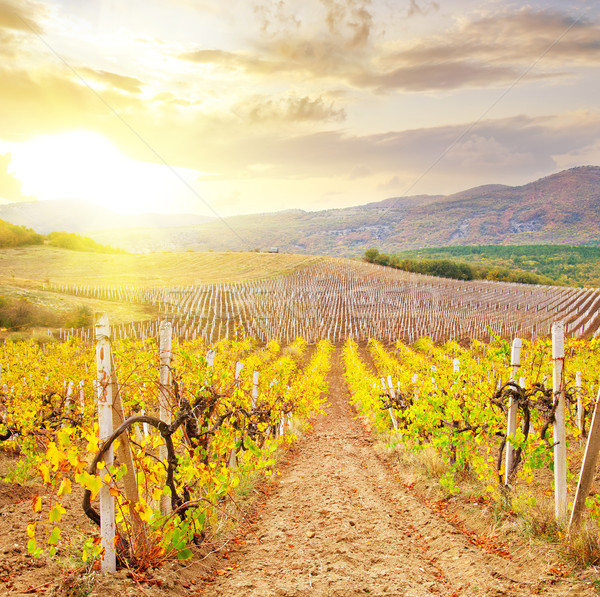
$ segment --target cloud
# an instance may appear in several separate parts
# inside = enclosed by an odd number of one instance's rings
[[[280,70],[284,70],[283,65],[262,58],[247,52],[233,52],[217,49],[202,49],[179,54],[178,58],[204,65],[218,67],[223,69],[247,71],[256,74],[272,74]]]
[[[550,63],[563,64],[575,57],[594,65],[600,64],[600,25],[596,22],[583,20],[578,21],[567,15],[550,11],[534,11],[530,9],[522,9],[517,12],[491,15],[474,20],[465,21],[456,29],[444,32],[443,36],[433,36],[389,55],[385,60],[405,62],[409,64],[463,60],[512,64],[529,64],[540,58],[542,67]]]
[[[530,67],[535,66],[525,79],[561,80],[566,76],[575,74],[577,65],[600,66],[600,25],[596,22],[582,19],[578,21],[558,12],[525,9],[463,20],[442,34],[397,43],[397,49],[377,47],[372,38],[373,21],[368,2],[356,0],[321,0],[325,10],[326,31],[308,31],[303,28],[292,29],[256,42],[254,49],[234,52],[217,49],[201,49],[180,54],[180,58],[220,69],[243,72],[250,76],[271,76],[275,74],[297,79],[330,79],[350,87],[381,92],[390,91],[406,91],[413,92],[496,86],[504,86],[515,81]],[[413,0],[409,12],[430,9]]]
[[[385,182],[378,185],[376,189],[388,192],[389,191],[394,191],[400,189],[403,185],[398,175],[394,175],[394,176]]]
[[[425,3],[422,3],[417,0],[410,0],[409,8],[407,14],[408,17],[412,17],[418,15],[423,16],[435,11],[439,10],[439,6],[438,2],[433,1]]]
[[[330,34],[337,39],[343,40],[345,48],[351,48],[364,47],[368,42],[370,37],[373,24],[373,17],[369,9],[371,2],[370,0],[347,0],[343,1],[331,0],[321,0],[322,3],[326,10],[326,15],[325,20]]]
[[[374,21],[370,0],[316,0],[307,6],[296,7],[305,20],[292,11],[294,6],[281,2],[257,4],[253,12],[259,17],[260,33],[246,50],[231,51],[218,48],[200,48],[178,54],[178,58],[230,72],[234,71],[243,72],[250,76],[262,76],[283,75],[295,79],[331,77],[348,82],[349,75],[371,50]]]
[[[10,0],[0,0],[0,28],[10,29],[20,31],[33,32],[41,34],[43,30],[37,21],[37,11],[43,11],[41,5],[28,2],[21,2],[17,3]]]
[[[298,29],[301,25],[301,21],[294,12],[286,11],[286,4],[281,0],[277,2],[270,2],[266,4],[258,4],[253,7],[254,13],[259,20],[260,25],[260,29],[263,34],[270,34],[273,30],[280,31],[282,27],[286,28],[290,27]]]
[[[523,9],[515,13],[497,14],[463,22],[458,28],[406,45],[401,49],[379,57],[376,68],[366,69],[353,77],[357,84],[382,90],[394,90],[421,91],[495,85],[502,85],[515,80],[533,64],[534,68],[526,79],[560,79],[574,71],[575,62],[596,67],[600,62],[600,25],[590,21],[574,21],[571,17],[555,12]]]
[[[333,102],[328,102],[321,96],[313,98],[307,96],[301,97],[292,96],[274,99],[262,97],[256,98],[247,98],[233,107],[232,111],[246,121],[253,123],[284,122],[292,123],[305,122],[337,122],[345,120],[346,116],[344,109],[336,108]]]
[[[397,90],[412,92],[442,90],[452,90],[461,87],[483,87],[513,81],[519,76],[520,71],[510,66],[499,65],[495,66],[483,63],[465,61],[461,61],[438,63],[433,62],[407,65],[385,72],[364,71],[354,76],[353,81],[357,86],[374,88],[379,92]],[[549,74],[539,74],[534,78],[549,78]]]
[[[67,129],[87,129],[115,135],[116,139],[131,137],[131,133],[111,114],[105,104],[121,114],[127,113],[130,120],[138,126],[138,119],[143,121],[150,116],[149,109],[139,97],[110,88],[102,91],[103,102],[83,84],[69,73],[48,67],[28,71],[4,68],[0,66],[0,113],[11,117],[3,119],[2,130],[2,139],[9,141],[24,141],[36,135],[52,133]]]
[[[9,153],[4,155],[0,154],[0,199],[7,200],[11,202],[24,201],[31,201],[32,197],[23,195],[21,189],[22,183],[9,172],[9,168],[11,161],[11,154]]]
[[[102,70],[97,70],[87,67],[83,67],[78,69],[79,74],[85,79],[92,79],[105,85],[111,87],[130,93],[136,94],[141,92],[143,84],[139,79]]]
[[[359,163],[363,172],[379,178],[378,183],[394,182],[394,178],[415,180],[428,171],[415,191],[437,193],[486,182],[505,182],[509,184],[532,177],[545,175],[557,169],[556,157],[575,153],[585,148],[593,147],[600,135],[600,114],[530,118],[525,116],[485,121],[472,126],[444,126],[366,135],[352,135],[338,130],[284,138],[276,136],[262,137],[259,144],[251,138],[241,139],[235,147],[229,147],[227,169],[219,168],[223,176],[247,176],[251,163],[267,163],[271,165],[265,176],[283,179],[315,178],[348,180],[349,173]],[[587,154],[579,154],[580,165],[588,163]],[[207,170],[216,171],[216,163],[212,165],[203,161]],[[259,179],[262,173],[257,171],[251,174]],[[220,159],[213,153],[211,160]]]

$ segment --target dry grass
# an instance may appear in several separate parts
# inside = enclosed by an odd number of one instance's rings
[[[554,493],[552,489],[552,472],[546,469],[536,471],[534,483],[528,484],[520,479],[509,489],[491,494],[486,491],[486,484],[467,472],[453,476],[460,492],[449,500],[469,521],[469,525],[484,533],[506,537],[515,536],[537,543],[552,544],[572,568],[580,569],[600,564],[600,526],[597,519],[585,515],[581,528],[569,536],[567,532],[567,521],[559,524],[555,518]],[[403,483],[415,488],[418,494],[430,500],[448,499],[449,495],[440,486],[440,478],[451,469],[440,457],[438,452],[431,447],[415,452],[400,444],[394,445],[394,436],[390,434],[380,438],[376,448],[397,464]],[[574,452],[581,450],[581,446],[575,446]],[[472,502],[478,503],[473,510]],[[568,500],[574,499],[570,492]]]
[[[35,306],[39,306],[50,310],[58,315],[67,313],[81,307],[85,307],[92,313],[107,312],[111,322],[117,324],[146,320],[155,316],[155,310],[148,306],[122,302],[100,300],[41,290],[0,283],[0,296],[12,299],[22,299]],[[27,327],[27,334],[35,334],[38,330],[42,335],[48,331],[46,327],[36,329]],[[0,332],[0,339],[6,336],[6,333]],[[16,328],[15,332],[22,331]]]
[[[156,253],[140,255],[113,255],[77,252],[47,247],[28,247],[0,250],[0,284],[8,284],[21,287],[38,288],[46,281],[62,284],[79,284],[97,286],[159,286],[163,287],[204,283],[231,282],[266,278],[289,273],[318,261],[320,257],[290,254],[242,253]]]

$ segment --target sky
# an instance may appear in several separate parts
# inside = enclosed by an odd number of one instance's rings
[[[0,202],[64,199],[85,199],[122,213],[155,212],[227,216],[294,209],[315,210],[345,207],[408,194],[449,194],[484,184],[520,185],[564,169],[582,165],[600,165],[600,3],[591,0],[522,2],[481,0],[0,0]]]

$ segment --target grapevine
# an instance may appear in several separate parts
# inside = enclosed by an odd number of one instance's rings
[[[20,453],[29,468],[36,469],[49,494],[36,497],[32,505],[36,518],[27,528],[30,554],[55,556],[68,539],[62,529],[66,497],[78,485],[82,487],[84,513],[97,525],[101,518],[94,504],[103,483],[109,483],[116,502],[118,536],[116,546],[120,564],[141,572],[169,557],[184,559],[192,555],[191,545],[200,543],[222,516],[229,516],[228,498],[243,478],[257,473],[269,478],[274,462],[273,456],[278,447],[292,440],[295,428],[309,425],[310,418],[322,408],[331,346],[327,341],[317,344],[305,365],[306,342],[299,338],[284,350],[274,340],[261,349],[253,339],[240,335],[209,347],[200,341],[175,344],[170,368],[171,378],[168,394],[174,422],[159,420],[158,352],[155,340],[113,342],[114,361],[119,382],[118,393],[126,415],[109,438],[100,445],[94,416],[95,404],[93,348],[76,341],[41,348],[36,345],[7,343],[3,348],[4,376],[4,421],[0,431]],[[127,465],[118,457],[110,468],[104,467],[104,453],[113,446],[118,454],[126,437],[130,445],[139,488],[135,503],[126,492]],[[83,561],[102,558],[99,542],[93,537],[82,548]],[[35,378],[33,362],[42,362],[50,373]],[[205,355],[210,348],[216,351],[215,363],[210,367]],[[164,495],[170,503],[170,512],[162,513],[160,505]],[[166,445],[167,457],[162,463],[158,456],[160,445]],[[235,377],[238,359],[245,360],[239,377]],[[259,384],[253,389],[253,371],[259,371]]]

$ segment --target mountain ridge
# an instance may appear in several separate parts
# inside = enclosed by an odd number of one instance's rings
[[[160,228],[199,225],[211,220],[210,218],[194,214],[161,214],[148,212],[143,214],[120,214],[104,207],[89,202],[70,199],[61,200],[16,202],[0,205],[0,219],[31,228],[42,234],[58,231],[74,232],[79,234],[111,229],[123,229],[135,227]]]
[[[141,216],[141,221],[152,224],[127,228],[126,224],[135,219],[118,216],[120,229],[101,229],[102,218],[90,229],[90,216],[82,216],[74,223],[81,228],[68,230],[87,234],[98,242],[136,252],[172,250],[222,251],[227,250],[252,250],[273,247],[289,252],[351,256],[361,255],[367,247],[376,247],[384,252],[426,247],[462,245],[525,244],[566,244],[579,245],[600,243],[600,166],[583,166],[559,172],[519,186],[496,184],[483,185],[448,195],[420,195],[390,198],[357,206],[311,212],[296,209],[277,212],[227,217],[228,229],[217,219],[197,223],[200,216],[158,214]],[[27,221],[11,221],[5,206],[0,206],[0,218],[36,229],[33,218]],[[58,229],[46,209],[45,225]],[[54,206],[54,221],[59,221],[60,214]]]

